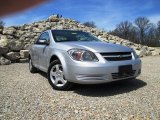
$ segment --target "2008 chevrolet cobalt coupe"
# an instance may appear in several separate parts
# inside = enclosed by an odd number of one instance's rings
[[[35,43],[31,48],[29,54],[29,68],[31,73],[36,72],[38,69],[47,73],[49,82],[54,89],[61,90],[65,90],[71,87],[72,83],[87,84],[96,84],[103,83],[120,80],[129,79],[134,79],[140,74],[141,70],[141,61],[138,56],[133,49],[120,45],[103,42],[89,33],[80,31],[64,30],[48,30],[41,33],[41,34]]]

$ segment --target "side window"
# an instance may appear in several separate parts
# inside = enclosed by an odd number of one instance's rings
[[[45,32],[41,34],[36,43],[37,44],[44,44],[41,42],[43,39],[43,42],[46,41],[49,43],[50,42],[50,38],[48,33],[46,32]]]

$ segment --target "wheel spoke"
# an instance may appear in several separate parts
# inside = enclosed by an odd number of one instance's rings
[[[62,84],[64,85],[66,82],[64,79],[61,79]]]
[[[51,75],[54,76],[56,76],[56,73],[52,71],[51,70]]]
[[[59,71],[59,65],[56,65],[56,71]]]
[[[57,85],[59,81],[59,80],[55,78],[55,83],[53,84]]]
[[[61,72],[61,80],[62,84],[65,84],[66,82],[66,80],[64,80],[64,75],[62,71]]]

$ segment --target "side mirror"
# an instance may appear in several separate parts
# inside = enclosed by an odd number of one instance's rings
[[[38,41],[40,44],[49,45],[49,41],[44,39],[41,39]]]

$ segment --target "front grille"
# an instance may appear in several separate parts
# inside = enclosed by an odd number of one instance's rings
[[[135,74],[135,70],[130,71],[132,72],[126,73],[112,73],[112,79],[122,79],[130,77],[133,77]]]
[[[132,56],[131,52],[111,52],[107,53],[99,53],[108,61],[121,61],[128,60],[132,60]]]

